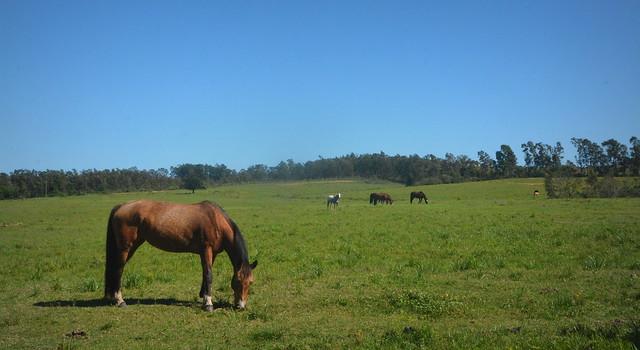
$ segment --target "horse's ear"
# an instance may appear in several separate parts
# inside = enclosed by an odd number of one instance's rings
[[[255,269],[256,265],[257,267],[258,262],[256,259],[254,262],[250,264],[250,266],[252,270]]]

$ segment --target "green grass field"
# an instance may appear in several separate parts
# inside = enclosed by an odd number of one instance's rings
[[[544,190],[540,178],[415,187],[355,181],[306,182],[224,186],[187,194],[183,191],[97,195],[74,197],[0,201],[0,348],[128,348],[267,349],[380,348],[535,348],[600,349],[640,347],[640,199],[591,199],[551,200],[530,195],[534,189]],[[112,205],[138,198],[190,203],[207,199],[220,203],[243,230],[251,256],[259,259],[247,311],[237,311],[224,307],[210,313],[202,312],[199,292],[201,269],[197,255],[173,254],[143,244],[125,270],[123,281],[127,309],[102,304],[106,221]],[[230,262],[223,252],[214,263],[214,296],[220,305],[232,299]],[[373,191],[388,191],[396,201],[392,206],[369,206],[368,194]],[[432,202],[428,205],[409,204],[409,191],[424,190]],[[338,210],[326,210],[325,195],[340,191],[344,195]],[[82,330],[84,335],[71,335],[73,330]]]

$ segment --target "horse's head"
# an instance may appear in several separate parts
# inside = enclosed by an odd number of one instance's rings
[[[244,309],[247,304],[249,293],[249,288],[251,284],[254,280],[252,272],[257,265],[257,260],[250,264],[244,262],[239,269],[234,274],[231,281],[231,286],[234,292],[234,305],[239,309]]]

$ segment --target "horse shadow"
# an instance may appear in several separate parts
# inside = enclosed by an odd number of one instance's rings
[[[77,300],[62,300],[42,301],[34,303],[33,305],[39,307],[77,307],[81,308],[86,307],[110,307],[114,306],[114,302],[100,298],[99,299]],[[201,302],[195,302],[179,300],[172,298],[128,298],[126,301],[127,305],[156,305],[173,306],[195,308],[201,308],[202,306]],[[216,300],[213,304],[214,309],[232,309],[233,305],[225,300]]]

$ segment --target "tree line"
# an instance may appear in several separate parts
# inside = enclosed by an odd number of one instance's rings
[[[74,169],[70,171],[56,170],[37,171],[33,170],[16,170],[9,174],[0,173],[0,199],[24,198],[54,196],[77,195],[92,193],[101,193],[161,190],[176,188],[180,185],[180,180],[172,176],[167,169],[149,170],[140,170],[136,168],[129,169],[89,170],[78,171]]]
[[[628,146],[613,139],[607,140],[599,144],[585,138],[572,138],[571,143],[576,149],[575,162],[564,160],[564,148],[559,141],[552,145],[531,141],[521,144],[524,165],[518,165],[517,155],[509,145],[501,145],[493,157],[484,150],[478,151],[476,160],[464,155],[445,154],[444,159],[431,154],[423,156],[415,155],[388,155],[383,152],[357,155],[353,153],[336,158],[321,158],[301,163],[289,159],[271,167],[263,164],[255,164],[239,171],[229,168],[223,164],[182,164],[166,169],[149,170],[127,169],[69,171],[55,170],[38,171],[32,170],[16,170],[8,174],[0,172],[0,199],[83,194],[91,193],[139,191],[184,188],[192,191],[211,185],[230,183],[360,177],[386,180],[411,185],[448,183],[517,177],[540,177],[559,172],[569,177],[592,176],[640,176],[640,140],[632,136]]]

